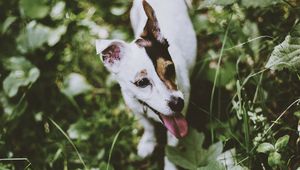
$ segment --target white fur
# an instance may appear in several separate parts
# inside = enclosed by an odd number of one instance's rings
[[[138,155],[145,157],[151,155],[155,147],[156,143],[154,132],[154,127],[148,119],[151,118],[159,122],[160,120],[157,115],[149,109],[146,109],[136,100],[139,99],[145,102],[150,106],[161,113],[167,115],[171,115],[175,113],[168,107],[168,102],[172,96],[184,98],[185,104],[184,113],[186,109],[189,99],[190,85],[189,74],[195,62],[196,52],[196,36],[188,14],[187,8],[184,0],[146,0],[151,5],[155,12],[162,35],[168,40],[169,45],[169,52],[175,65],[177,85],[179,89],[178,91],[172,91],[168,90],[157,74],[153,65],[144,48],[140,48],[134,41],[130,43],[126,43],[120,40],[100,40],[96,41],[97,55],[113,43],[117,42],[122,44],[121,47],[120,60],[113,64],[103,62],[106,67],[114,76],[120,85],[123,96],[127,105],[137,116],[144,128],[144,133],[138,146]],[[146,24],[147,18],[142,5],[142,0],[134,0],[130,16],[136,39],[141,35]],[[142,70],[147,70],[147,77],[151,82],[152,85],[145,88],[136,87],[134,84],[137,74]],[[168,145],[176,146],[178,141],[175,137],[168,132]],[[165,170],[170,170],[177,169],[165,156]]]

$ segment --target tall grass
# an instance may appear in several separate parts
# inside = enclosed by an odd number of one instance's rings
[[[85,170],[86,170],[88,169],[85,163],[82,158],[82,157],[77,148],[70,138],[62,129],[55,121],[50,118],[49,119],[54,126],[60,131],[72,146],[76,153],[81,163],[84,167]]]
[[[232,15],[231,14],[226,30],[223,41],[222,40],[222,45],[220,53],[218,59],[217,67],[216,72],[214,79],[213,87],[212,89],[210,101],[210,112],[209,110],[210,116],[209,118],[210,120],[211,125],[213,121],[213,108],[214,96],[215,92],[216,84],[219,78],[220,66],[222,59],[223,53],[225,46],[227,38],[230,25],[231,19],[232,19]],[[212,143],[214,143],[214,129],[212,128],[210,128],[211,138]]]

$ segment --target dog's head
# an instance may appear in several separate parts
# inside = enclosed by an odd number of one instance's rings
[[[177,89],[175,67],[168,49],[169,47],[168,41],[163,36],[153,9],[146,1],[143,1],[144,10],[148,19],[142,33],[139,38],[130,43],[119,40],[97,40],[96,45],[97,53],[101,55],[101,59],[108,70],[114,74],[123,91],[124,92],[135,100],[142,107],[146,106],[156,114],[167,128],[172,133],[177,137],[184,137],[187,133],[187,122],[180,113],[184,106],[183,93]]]

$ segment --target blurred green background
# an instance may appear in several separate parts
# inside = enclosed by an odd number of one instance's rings
[[[0,135],[0,169],[106,169],[111,155],[110,165],[112,169],[159,169],[155,157],[141,159],[136,154],[136,147],[143,130],[123,102],[119,87],[112,79],[101,63],[94,46],[95,39],[117,38],[128,41],[134,39],[129,19],[129,12],[132,2],[124,0],[82,0],[78,1],[68,0],[64,1],[54,0],[1,0],[0,5]],[[297,169],[300,161],[298,121],[300,117],[299,107],[300,91],[299,69],[300,61],[300,27],[298,23],[300,16],[300,2],[296,0],[195,0],[190,4],[189,11],[198,37],[198,53],[196,67],[191,77],[192,95],[187,118],[192,127],[205,134],[204,148],[220,140],[223,144],[221,150],[235,148],[237,153],[235,156],[236,164],[251,169]],[[289,34],[292,38],[274,52],[274,47],[281,44]],[[111,154],[109,152],[114,139],[121,129],[123,129],[118,137]],[[271,70],[264,67],[268,61],[272,64],[267,65]],[[264,149],[265,144],[272,149]],[[78,149],[78,154],[72,145]]]

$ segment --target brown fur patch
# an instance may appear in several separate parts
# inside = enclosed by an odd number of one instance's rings
[[[137,81],[141,79],[142,77],[146,77],[147,75],[147,71],[148,70],[144,69],[142,70],[138,73],[137,73],[135,77],[135,81]]]
[[[138,46],[143,47],[144,47],[148,55],[152,61],[156,70],[157,73],[160,78],[164,83],[168,89],[173,90],[177,90],[177,86],[175,83],[175,79],[176,75],[175,68],[174,64],[168,50],[169,45],[167,40],[162,36],[156,16],[154,11],[152,7],[144,0],[143,3],[144,10],[148,18],[142,34],[141,35],[141,39],[139,39],[135,42]]]
[[[175,83],[175,78],[174,79],[169,76],[168,77],[168,73],[167,70],[169,66],[170,68],[170,65],[174,65],[172,61],[164,59],[165,58],[159,57],[156,61],[156,70],[158,75],[163,82],[164,82],[168,89],[173,90],[177,90],[177,87]],[[175,75],[173,76],[175,77]]]

